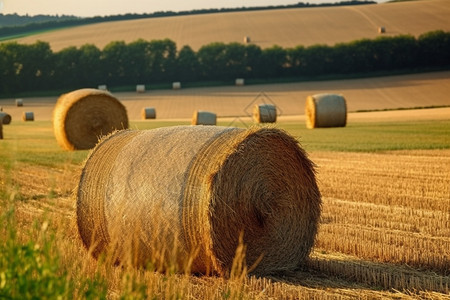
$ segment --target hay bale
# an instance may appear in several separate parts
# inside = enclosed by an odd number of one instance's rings
[[[128,128],[128,118],[126,109],[121,102],[108,92],[95,89],[80,89],[60,96],[55,106],[53,113],[53,124],[55,137],[61,147],[67,150],[76,150],[91,149],[97,144],[99,137],[106,135],[115,130]]]
[[[23,99],[16,99],[15,102],[17,107],[22,107],[23,105]]]
[[[251,42],[251,40],[249,36],[244,36],[244,43],[247,44]]]
[[[142,119],[146,120],[147,119],[155,119],[156,117],[156,112],[155,108],[151,107],[145,107],[147,108],[143,108],[141,113]]]
[[[191,122],[192,125],[216,125],[217,121],[217,117],[215,113],[210,112],[206,111],[196,111],[198,110],[194,111],[193,116]]]
[[[117,132],[102,140],[90,154],[84,165],[77,190],[77,221],[79,233],[85,246],[95,258],[105,251],[112,262],[140,266],[150,264],[160,271],[175,265],[179,272],[190,271],[194,273],[226,275],[230,271],[241,234],[246,248],[246,262],[249,267],[259,261],[252,273],[264,275],[279,271],[295,270],[304,263],[314,243],[320,214],[321,198],[315,177],[314,165],[294,138],[282,130],[273,128],[257,128],[247,129],[210,126],[176,126],[145,130],[126,130]],[[191,262],[190,268],[185,269],[187,262]]]
[[[3,125],[0,121],[0,139],[3,139]]]
[[[235,81],[235,85],[238,86],[244,86],[245,81],[244,80],[243,78],[237,78]]]
[[[145,93],[146,89],[145,90],[145,85],[141,84],[138,84],[136,87],[136,92],[139,93]]]
[[[172,84],[172,88],[175,90],[181,89],[181,82],[173,82]]]
[[[2,111],[0,111],[0,124],[2,124],[6,125],[10,124],[12,119],[10,114],[9,116],[9,114]]]
[[[98,85],[98,90],[107,91],[107,85]]]
[[[378,33],[381,34],[385,33],[386,31],[385,27],[379,27],[378,29]]]
[[[345,98],[339,94],[317,94],[312,96],[308,96],[306,100],[305,112],[306,118],[306,127],[310,129],[324,127],[346,127],[347,111]]]
[[[271,104],[258,104],[254,106],[253,111],[253,118],[255,122],[260,123],[275,123],[277,119],[277,115],[276,106]]]
[[[34,113],[29,111],[27,112],[23,112],[22,115],[22,120],[25,121],[34,121]]]

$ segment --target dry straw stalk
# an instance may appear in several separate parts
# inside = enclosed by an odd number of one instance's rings
[[[62,148],[67,150],[86,149],[91,149],[97,144],[98,140],[101,136],[109,134],[115,130],[128,128],[128,118],[126,110],[122,103],[109,92],[95,89],[80,89],[60,96],[53,111],[53,124],[55,137]]]
[[[336,94],[317,94],[312,96],[308,96],[306,100],[305,110],[306,120],[306,127],[312,129],[312,128],[329,127],[346,127],[347,113],[346,100],[342,95]]]
[[[280,271],[293,270],[303,264],[313,245],[316,235],[321,205],[321,199],[315,177],[314,166],[295,139],[280,129],[262,128],[244,129],[209,126],[177,126],[144,131],[130,130],[117,132],[107,137],[97,145],[88,158],[83,169],[77,192],[77,221],[80,235],[85,245],[95,257],[104,252],[110,253],[114,262],[153,266],[160,271],[175,266],[177,270],[206,274],[229,274],[240,238],[243,238],[247,267],[257,264],[252,273],[262,275]]]

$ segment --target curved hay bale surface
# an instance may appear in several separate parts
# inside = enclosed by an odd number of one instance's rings
[[[310,129],[324,127],[346,127],[347,113],[346,100],[342,95],[336,94],[317,94],[312,96],[307,96],[305,107],[306,123],[306,127]]]
[[[320,212],[321,199],[315,177],[314,166],[293,137],[278,129],[262,128],[244,129],[209,126],[176,126],[143,131],[131,130],[119,131],[107,137],[96,146],[88,158],[82,172],[77,193],[77,222],[80,235],[85,245],[95,257],[105,251],[112,255],[112,261],[142,266],[150,262],[159,270],[163,270],[174,263],[179,272],[185,271],[186,263],[191,258],[190,272],[208,274],[229,274],[241,232],[246,246],[246,262],[250,266],[261,258],[253,274],[268,274],[279,271],[296,269],[303,263],[314,243]]]
[[[156,111],[154,107],[146,107],[142,109],[141,114],[143,120],[150,119],[155,119],[156,117]]]
[[[0,111],[0,124],[6,125],[10,124],[12,119],[10,114],[9,116],[9,114],[2,111]]]
[[[76,150],[91,149],[97,144],[99,137],[106,135],[118,129],[124,129],[128,128],[128,117],[124,105],[109,92],[95,89],[80,89],[60,96],[53,111],[53,124],[55,136],[60,146],[67,150]]]
[[[217,121],[217,115],[214,113],[206,111],[199,111],[195,110],[193,114],[191,121],[192,126],[193,125],[216,125]]]
[[[275,123],[277,119],[277,113],[276,106],[271,104],[256,104],[253,109],[253,118],[256,123]]]
[[[22,116],[22,120],[25,121],[34,121],[34,113],[30,111],[26,111],[28,112],[23,112]]]

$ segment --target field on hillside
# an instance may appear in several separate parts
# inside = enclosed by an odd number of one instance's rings
[[[390,109],[435,106],[450,106],[450,71],[440,72],[346,80],[341,80],[240,86],[225,86],[205,88],[192,88],[177,90],[154,90],[150,85],[146,93],[127,92],[113,93],[127,108],[128,115],[131,120],[139,120],[141,116],[141,110],[145,107],[155,107],[157,119],[189,119],[195,110],[204,110],[216,113],[219,118],[245,117],[252,113],[253,105],[263,103],[275,103],[281,116],[287,116],[300,119],[304,116],[305,103],[307,96],[319,93],[340,93],[346,98],[348,111]],[[24,111],[34,111],[35,120],[51,120],[53,109],[58,97],[44,97],[40,98],[23,98],[24,107],[16,107],[14,98],[0,99],[0,107],[11,115],[13,119],[19,121]],[[404,118],[422,118],[422,111],[417,111],[412,116],[410,112],[403,113]],[[449,113],[444,110],[442,117],[448,117]],[[364,114],[354,116],[360,119]]]
[[[283,47],[308,46],[316,44],[323,44],[332,45],[342,42],[349,42],[364,38],[374,38],[378,36],[378,27],[385,27],[387,36],[403,34],[410,34],[416,36],[432,30],[450,31],[450,7],[447,0],[422,0],[393,3],[339,7],[298,8],[292,9],[226,13],[158,18],[104,23],[82,26],[48,32],[17,39],[21,43],[33,43],[38,40],[49,42],[54,51],[58,51],[69,46],[79,46],[90,43],[102,48],[111,41],[120,41],[131,42],[141,38],[147,40],[163,39],[168,38],[174,41],[180,50],[183,45],[189,45],[193,50],[198,50],[201,46],[215,42],[243,42],[244,36],[249,36],[252,43],[264,48],[276,45]]]
[[[230,279],[125,269],[92,260],[80,241],[75,223],[75,200],[72,193],[79,179],[80,169],[89,151],[66,152],[59,148],[54,137],[50,121],[16,122],[4,127],[5,140],[0,140],[0,205],[1,239],[6,242],[0,246],[3,255],[0,262],[0,294],[9,288],[19,294],[21,289],[42,294],[62,294],[66,298],[100,297],[105,294],[110,298],[128,297],[208,299],[355,299],[448,299],[450,288],[449,266],[450,250],[450,117],[434,119],[432,110],[419,110],[421,115],[429,115],[422,120],[408,120],[401,117],[386,119],[383,112],[364,113],[365,119],[355,119],[344,128],[308,130],[297,119],[280,121],[276,126],[284,129],[297,138],[317,165],[318,182],[323,198],[323,209],[317,241],[307,265],[299,271],[262,278],[248,277],[237,271]],[[188,124],[189,120],[152,122],[132,121],[131,127],[137,129],[150,129],[155,127]],[[19,274],[20,282],[7,274]],[[359,113],[351,113],[350,120]]]

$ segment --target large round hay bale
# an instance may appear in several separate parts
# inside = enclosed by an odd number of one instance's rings
[[[244,78],[236,78],[235,81],[235,85],[238,86],[243,86],[245,85],[245,81]]]
[[[23,105],[23,99],[16,99],[15,102],[17,107],[22,107]]]
[[[175,90],[181,89],[181,82],[173,82],[172,84],[172,88]]]
[[[160,270],[175,266],[179,272],[188,271],[205,274],[226,274],[230,271],[241,236],[246,248],[245,256],[248,267],[258,263],[252,273],[264,275],[279,271],[294,270],[304,263],[314,243],[320,212],[321,198],[315,177],[314,165],[295,139],[284,131],[273,128],[246,129],[211,126],[178,126],[144,130],[126,130],[116,132],[102,140],[90,154],[83,168],[77,191],[77,224],[82,241],[95,258],[101,253],[107,253],[112,262],[136,265],[150,265]]]
[[[199,111],[195,110],[193,114],[191,122],[192,125],[216,125],[217,121],[217,116],[215,113],[206,111]]]
[[[306,124],[307,128],[334,127],[346,127],[347,114],[346,101],[342,95],[338,94],[317,94],[312,96],[308,96],[306,100],[305,112],[306,118]]]
[[[22,113],[22,120],[25,121],[34,121],[34,113],[30,111],[27,111]]]
[[[10,114],[9,116],[9,114],[2,111],[0,111],[0,124],[2,124],[6,125],[10,124],[12,119]]]
[[[154,107],[147,107],[143,108],[141,113],[142,119],[146,120],[147,119],[155,119],[156,117],[156,111]]]
[[[277,113],[276,106],[271,104],[256,104],[253,109],[253,118],[256,123],[275,123],[277,119]]]
[[[55,106],[53,113],[53,124],[55,137],[61,147],[67,150],[76,150],[91,149],[97,144],[99,137],[106,135],[115,130],[128,128],[128,118],[126,109],[121,102],[108,92],[95,89],[80,89],[60,96]]]

